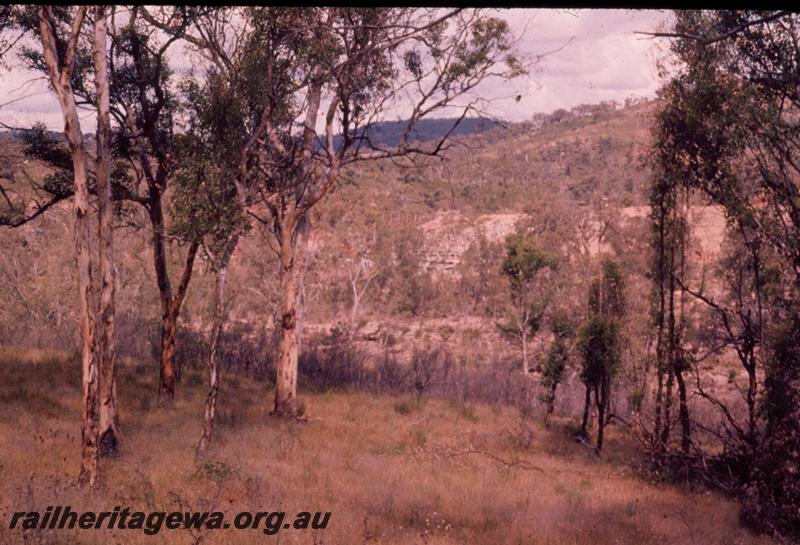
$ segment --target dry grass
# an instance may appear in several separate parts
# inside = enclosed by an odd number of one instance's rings
[[[220,425],[208,460],[198,465],[193,461],[205,390],[196,371],[184,379],[174,410],[159,409],[153,402],[155,368],[125,366],[119,380],[125,443],[120,457],[102,462],[103,483],[93,496],[74,487],[78,466],[79,434],[79,363],[49,354],[14,354],[7,350],[0,353],[0,463],[0,543],[85,544],[140,543],[208,544],[293,543],[340,544],[649,544],[768,544],[738,527],[737,505],[716,496],[647,483],[626,470],[632,451],[619,432],[611,431],[608,458],[599,461],[584,447],[569,440],[562,421],[549,432],[510,409],[354,393],[306,395],[309,422],[283,421],[267,418],[271,391],[262,383],[231,375],[223,376]],[[255,530],[222,530],[193,535],[185,531],[164,530],[155,538],[130,530],[24,532],[7,530],[11,512],[55,504],[69,504],[74,509],[110,510],[117,504],[143,510],[222,510],[229,517],[241,510],[332,511],[329,528],[317,531],[285,530],[272,537]]]

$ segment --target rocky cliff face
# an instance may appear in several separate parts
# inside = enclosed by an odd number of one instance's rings
[[[427,270],[436,273],[456,274],[464,254],[472,243],[477,240],[481,231],[490,242],[503,242],[508,235],[516,232],[519,222],[527,216],[519,213],[484,214],[473,218],[458,212],[442,212],[421,226],[424,234],[426,247],[423,267]],[[692,228],[692,238],[694,242],[691,246],[693,261],[702,267],[710,265],[718,256],[725,238],[725,219],[722,209],[716,206],[692,206],[689,213],[689,221]],[[631,206],[620,209],[619,217],[614,219],[620,230],[633,229],[635,223],[641,228],[643,223],[630,220],[647,220],[649,213],[649,206]],[[587,247],[594,256],[602,249],[609,250],[604,243],[602,247],[595,241]],[[599,220],[590,218],[588,223],[599,228]]]
[[[455,273],[463,255],[472,243],[476,241],[481,233],[491,242],[502,242],[508,234],[515,232],[518,222],[525,218],[524,214],[515,213],[499,214],[486,214],[471,218],[459,212],[451,212],[440,213],[432,220],[421,226],[425,239],[426,248],[423,266],[428,271],[440,273]]]

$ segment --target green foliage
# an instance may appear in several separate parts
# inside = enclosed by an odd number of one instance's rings
[[[601,316],[593,316],[583,324],[578,333],[577,349],[582,359],[583,366],[581,372],[581,380],[588,386],[596,386],[601,384],[605,379],[614,377],[621,363],[622,347],[620,328],[619,323],[614,319]]]
[[[540,272],[546,269],[551,269],[555,267],[555,259],[549,254],[540,249],[538,245],[531,239],[519,234],[512,234],[506,238],[506,256],[502,265],[502,270],[509,282],[512,302],[524,319],[515,324],[505,325],[498,325],[501,331],[514,335],[521,335],[523,326],[532,334],[536,334],[540,327],[540,322],[544,304],[542,300],[532,301]]]
[[[800,519],[796,516],[800,509],[800,479],[797,474],[800,463],[800,385],[800,326],[796,319],[776,326],[771,339],[771,350],[767,371],[763,409],[766,414],[767,426],[764,436],[764,443],[758,451],[752,476],[746,487],[743,519],[752,527],[796,539],[800,536]]]
[[[548,304],[548,286],[543,275],[545,271],[556,269],[556,262],[554,257],[540,249],[538,245],[530,238],[520,234],[512,234],[506,238],[506,256],[502,264],[502,271],[509,281],[511,300],[514,310],[514,314],[510,322],[496,324],[499,331],[510,338],[521,342],[524,371],[528,371],[527,346],[528,339],[539,331],[544,313]]]
[[[555,400],[555,395],[558,385],[563,381],[571,356],[570,342],[575,333],[575,326],[565,314],[557,314],[552,320],[551,326],[553,338],[548,351],[542,371],[541,383],[544,389],[540,396],[540,402],[551,405]]]
[[[656,269],[662,291],[673,270],[664,266],[678,246],[672,243],[682,227],[669,219],[681,189],[697,190],[712,203],[722,207],[739,246],[726,262],[730,268],[728,300],[719,301],[718,313],[727,313],[726,306],[734,308],[731,315],[744,317],[740,329],[732,333],[726,319],[718,327],[726,338],[734,337],[738,354],[753,353],[757,345],[765,349],[763,398],[753,431],[740,441],[730,440],[725,449],[743,451],[748,459],[754,455],[755,466],[743,471],[734,485],[745,488],[744,521],[757,528],[796,539],[800,534],[797,514],[800,507],[800,484],[797,479],[799,434],[797,408],[800,397],[798,366],[799,329],[795,321],[800,275],[797,266],[800,256],[798,222],[786,219],[797,216],[800,130],[797,114],[800,102],[796,84],[800,61],[797,56],[798,14],[758,10],[729,11],[681,11],[676,14],[675,33],[684,36],[671,43],[678,71],[662,93],[664,104],[654,126],[656,181],[652,197],[655,228],[660,231],[661,267]],[[760,360],[744,358],[743,364],[756,377]]]
[[[392,294],[394,300],[395,308],[402,313],[408,313],[414,316],[420,316],[428,309],[431,302],[436,297],[436,290],[430,273],[423,268],[423,234],[419,229],[413,226],[409,226],[394,235],[401,235],[393,239],[393,252],[394,264]]]
[[[543,269],[554,266],[555,262],[553,258],[538,247],[533,240],[519,234],[513,234],[506,237],[506,256],[502,268],[503,272],[508,278],[511,286],[512,296],[517,298],[522,297],[522,293],[536,278],[538,273]]]
[[[624,277],[619,263],[609,257],[602,261],[602,275],[600,279],[596,280],[590,285],[589,302],[589,308],[590,312],[597,315],[620,320],[625,314],[626,306]]]
[[[206,244],[218,250],[224,245],[230,233],[244,225],[234,183],[230,176],[230,171],[218,162],[219,152],[215,146],[217,142],[204,142],[197,138],[186,137],[183,141],[183,149],[174,180],[173,207],[173,220],[170,226],[171,233],[186,240],[192,240],[206,238]]]
[[[40,122],[35,124],[30,130],[22,131],[21,135],[24,146],[24,153],[27,157],[41,161],[44,164],[56,170],[69,172],[71,179],[72,161],[70,153],[62,139],[58,137],[46,128],[44,124]]]
[[[600,278],[593,281],[589,288],[589,304],[590,316],[580,329],[578,334],[577,349],[582,359],[581,379],[589,388],[610,382],[619,369],[622,358],[622,342],[621,321],[625,313],[625,281],[620,265],[612,259],[606,257],[602,264],[602,274]]]

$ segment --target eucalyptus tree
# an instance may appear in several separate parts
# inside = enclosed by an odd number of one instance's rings
[[[200,240],[171,236],[166,210],[170,210],[169,191],[179,161],[176,140],[182,130],[181,105],[175,76],[170,66],[170,59],[177,55],[176,37],[165,34],[142,18],[140,5],[127,8],[110,8],[107,70],[109,82],[109,113],[114,122],[112,137],[114,162],[112,174],[114,200],[122,200],[142,207],[150,227],[153,265],[161,309],[160,369],[158,399],[166,404],[172,400],[180,370],[176,367],[176,335],[178,318],[189,287]],[[91,35],[79,33],[75,46],[76,67],[71,77],[72,88],[79,107],[97,107],[99,96],[91,79]],[[72,187],[62,184],[44,183],[41,192],[47,196],[31,206],[13,206],[0,217],[0,224],[21,225],[72,194]],[[43,140],[37,146],[29,146],[30,154],[54,169],[68,171],[73,167],[60,159],[57,149]],[[179,279],[176,286],[168,268],[169,240],[186,247]],[[31,69],[46,72],[46,64],[40,51],[26,48],[22,54]],[[181,25],[187,26],[194,17],[210,8],[191,8],[184,11]]]
[[[182,90],[188,115],[187,130],[176,141],[180,158],[176,165],[173,200],[174,208],[173,232],[188,240],[200,241],[201,250],[214,277],[214,293],[212,299],[212,323],[208,355],[209,389],[204,408],[203,429],[196,451],[196,457],[201,457],[208,450],[213,434],[220,381],[219,347],[224,327],[226,309],[225,290],[229,266],[237,245],[247,229],[231,175],[236,169],[226,159],[229,143],[226,139],[226,131],[222,130],[219,123],[225,119],[225,111],[217,109],[219,104],[198,85],[188,82]]]
[[[95,6],[93,10],[94,16],[93,57],[95,90],[97,97],[96,166],[96,177],[99,224],[99,294],[97,317],[98,323],[96,343],[100,359],[99,374],[99,444],[102,455],[115,453],[120,441],[119,418],[117,410],[116,377],[117,350],[115,316],[115,275],[113,210],[111,172],[113,168],[111,149],[110,90],[108,63],[108,9],[104,6]]]
[[[95,348],[95,315],[91,300],[92,278],[91,264],[89,204],[86,152],[84,146],[72,84],[77,44],[88,7],[78,7],[72,17],[68,32],[64,35],[59,34],[63,27],[56,18],[53,7],[39,7],[37,13],[43,56],[47,67],[50,83],[57,95],[64,119],[64,133],[71,152],[74,177],[75,243],[80,309],[83,398],[82,423],[81,427],[82,445],[81,467],[79,481],[94,486],[97,478],[99,412],[99,386],[97,352]]]
[[[577,348],[582,358],[582,366],[580,377],[586,388],[586,392],[581,434],[586,437],[589,418],[591,398],[593,393],[598,415],[598,430],[596,444],[597,453],[601,453],[604,436],[604,429],[608,421],[612,390],[612,382],[622,362],[622,344],[621,321],[625,314],[626,309],[624,276],[618,262],[606,257],[602,263],[602,275],[593,281],[589,288],[588,300],[589,316],[580,329],[578,335]]]
[[[268,228],[278,245],[280,266],[280,335],[274,407],[276,415],[295,415],[297,411],[298,303],[307,245],[312,232],[310,210],[330,193],[348,165],[365,160],[436,156],[448,147],[448,139],[459,123],[481,103],[474,93],[481,82],[491,78],[511,78],[525,71],[514,53],[507,23],[476,10],[332,8],[252,8],[219,9],[196,19],[189,28],[181,28],[182,8],[147,9],[141,14],[168,33],[180,37],[210,62],[203,82],[230,106],[229,142],[238,166],[235,182],[239,199],[251,220]],[[426,146],[413,141],[413,129],[422,118],[455,110],[457,118],[443,138]],[[371,141],[367,128],[391,114],[407,117],[398,145],[391,148]]]
[[[800,16],[786,11],[745,10],[712,12],[677,12],[674,30],[660,35],[670,36],[676,61],[674,76],[665,89],[665,111],[669,113],[670,129],[656,144],[666,149],[672,172],[709,201],[722,207],[746,257],[739,264],[747,269],[750,305],[714,301],[698,289],[692,290],[718,313],[728,344],[745,357],[745,369],[763,362],[764,386],[759,406],[763,421],[753,427],[755,433],[743,433],[745,449],[734,450],[750,454],[724,466],[745,471],[729,471],[745,497],[745,520],[760,528],[795,537],[800,535],[797,513],[800,502],[800,481],[796,469],[800,463],[800,385],[797,352],[800,324],[797,309],[800,285],[800,155],[800,99],[797,76],[800,71]]]
[[[6,225],[19,225],[44,212],[48,207],[72,194],[75,217],[74,232],[80,311],[82,382],[81,464],[79,478],[81,484],[95,485],[98,477],[98,458],[101,453],[108,454],[116,450],[120,439],[116,401],[115,369],[116,359],[114,290],[115,282],[113,240],[109,100],[109,85],[107,59],[107,8],[39,6],[20,8],[9,16],[9,21],[18,29],[35,33],[41,47],[39,52],[29,49],[24,54],[30,59],[38,59],[50,85],[58,100],[64,121],[64,135],[69,151],[69,163],[64,155],[60,155],[61,164],[71,175],[70,180],[65,176],[50,178],[51,185],[43,187],[51,196],[50,201],[38,204],[29,216],[24,212]],[[96,96],[97,124],[95,169],[91,168],[81,129],[75,87],[80,78],[77,66],[93,71],[93,86]],[[99,274],[98,301],[93,299],[93,252],[91,246],[90,170],[94,170],[94,180],[98,204],[99,243],[97,269]],[[81,51],[82,31],[90,19],[93,24],[93,32],[88,34],[89,48]]]
[[[543,251],[531,238],[517,234],[507,236],[506,243],[506,256],[502,265],[503,274],[508,278],[513,311],[511,321],[507,324],[497,324],[500,331],[519,342],[522,353],[522,373],[529,374],[529,355],[528,346],[531,339],[539,330],[548,304],[546,290],[551,281],[548,276],[555,268],[556,262],[554,257]]]
[[[672,168],[674,158],[670,156],[671,149],[666,143],[671,136],[670,112],[666,109],[657,115],[653,130],[655,140],[663,143],[656,149],[654,170],[650,193],[651,240],[654,249],[652,263],[654,286],[653,314],[656,328],[656,364],[657,382],[652,439],[654,447],[663,454],[670,439],[674,385],[677,380],[681,429],[681,447],[685,454],[689,449],[691,435],[685,374],[689,369],[683,342],[685,334],[684,306],[677,300],[685,294],[679,283],[686,275],[686,255],[689,235],[687,217],[690,192],[688,185]]]
[[[572,340],[575,334],[575,326],[569,318],[563,313],[559,313],[551,318],[551,329],[553,336],[542,371],[542,377],[541,381],[544,391],[540,396],[540,400],[546,407],[544,421],[546,428],[549,424],[549,420],[554,411],[557,389],[565,377],[570,362],[572,358]]]
[[[112,46],[110,53],[113,99],[112,112],[118,124],[117,143],[120,156],[127,160],[137,179],[144,181],[144,191],[130,198],[145,209],[150,224],[153,265],[161,308],[160,366],[158,395],[159,401],[168,403],[173,399],[180,372],[176,365],[176,335],[178,318],[189,287],[201,240],[185,230],[182,237],[172,236],[179,232],[170,233],[164,208],[170,208],[169,189],[175,178],[177,166],[181,160],[177,144],[182,129],[181,102],[169,60],[178,54],[175,36],[166,35],[141,16],[142,6],[131,6],[126,20],[120,17],[120,24],[112,29]],[[186,245],[179,282],[175,286],[168,270],[167,248],[170,239]],[[185,10],[180,24],[187,27],[192,19],[209,8],[198,7]]]

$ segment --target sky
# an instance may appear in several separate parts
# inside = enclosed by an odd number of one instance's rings
[[[657,61],[668,55],[665,42],[638,35],[634,31],[656,31],[671,20],[670,12],[662,10],[622,10],[507,9],[497,11],[497,15],[507,20],[518,41],[517,47],[521,57],[531,63],[529,74],[509,82],[493,81],[484,83],[476,92],[488,100],[483,109],[487,114],[514,122],[525,121],[538,112],[551,112],[559,108],[569,109],[580,104],[592,104],[607,100],[623,101],[629,97],[653,97],[661,84],[656,69]],[[18,68],[0,68],[0,122],[10,126],[27,127],[38,121],[53,129],[61,130],[63,123],[58,105],[42,78]],[[86,120],[93,118],[90,111],[83,114]],[[6,64],[15,64],[10,58]]]
[[[513,32],[520,37],[519,49],[533,59],[538,55],[549,53],[534,66],[529,75],[509,83],[495,83],[482,91],[485,95],[498,98],[491,103],[499,116],[514,121],[523,121],[536,112],[550,112],[559,108],[569,109],[580,104],[594,104],[606,100],[624,101],[627,97],[653,97],[662,83],[657,76],[657,61],[666,57],[668,53],[665,41],[634,34],[638,31],[652,32],[671,21],[671,13],[663,10],[622,10],[509,9],[499,13],[509,22]],[[516,102],[516,95],[521,95],[520,101]]]

